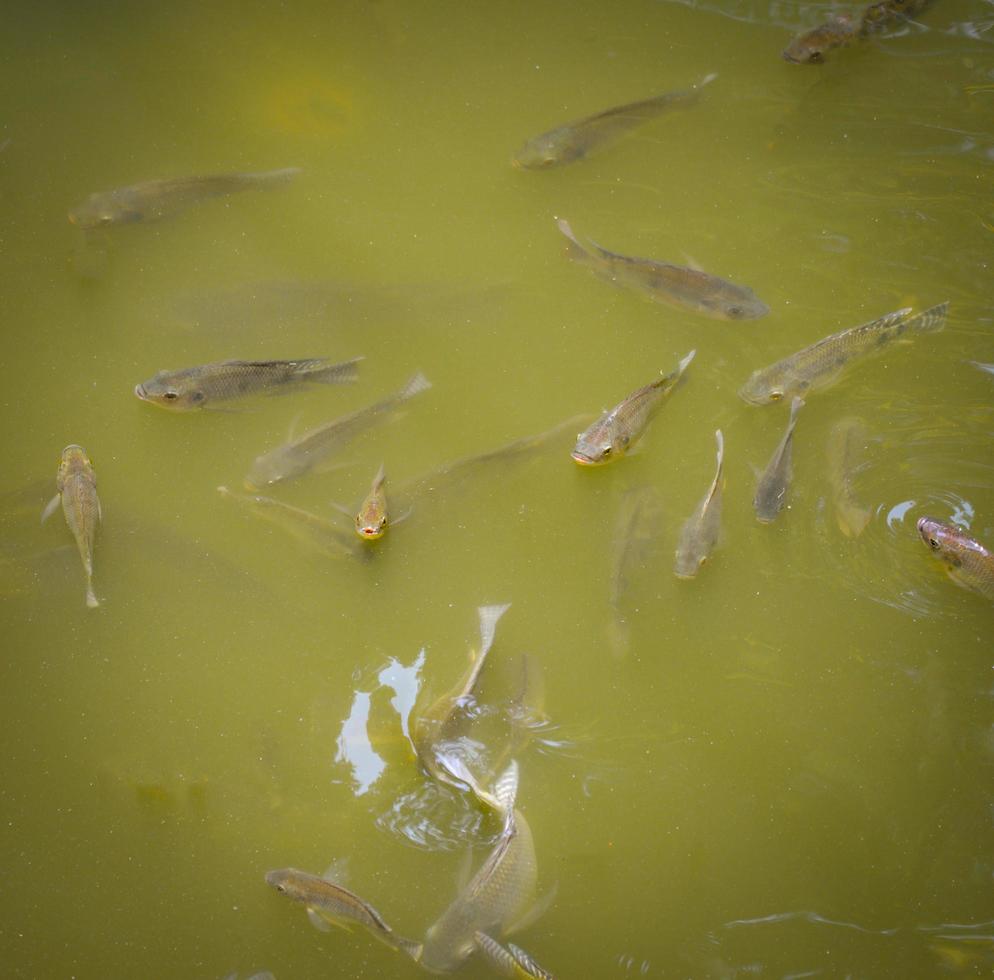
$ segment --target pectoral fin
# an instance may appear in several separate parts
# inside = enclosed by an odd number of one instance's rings
[[[57,493],[48,503],[43,510],[41,517],[41,523],[43,523],[51,517],[60,504],[61,500],[61,494]]]
[[[335,918],[330,918],[322,914],[317,910],[309,906],[306,909],[308,919],[314,927],[323,932],[330,932],[333,925],[347,932],[351,932],[351,928],[346,923],[339,919]]]

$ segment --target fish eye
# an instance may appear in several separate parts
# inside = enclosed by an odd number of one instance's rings
[[[612,446],[607,446],[603,448],[601,456],[606,457],[611,455],[612,450]]]
[[[780,401],[783,397],[783,392],[778,390],[774,390],[769,393],[769,397],[771,401]]]
[[[179,396],[178,392],[172,389],[164,391],[163,397],[168,400],[176,400]]]
[[[934,550],[938,550],[940,546],[940,542],[934,537],[930,537],[928,540],[929,546]]]
[[[739,306],[732,306],[727,308],[726,313],[730,319],[740,319],[744,317],[745,312],[743,308]]]
[[[823,54],[819,51],[815,50],[810,53],[809,58],[809,62],[814,63],[821,63],[823,60]]]

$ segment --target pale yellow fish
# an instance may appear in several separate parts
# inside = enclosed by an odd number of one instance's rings
[[[70,222],[85,230],[114,225],[155,220],[171,215],[203,200],[251,189],[273,187],[287,183],[300,173],[300,168],[286,168],[280,170],[258,173],[237,173],[152,180],[112,190],[93,193],[81,204],[68,213]]]
[[[837,523],[842,533],[851,538],[858,537],[865,529],[872,517],[872,509],[858,500],[854,485],[858,473],[864,465],[867,437],[865,426],[859,418],[847,417],[840,420],[833,426],[829,438],[827,451],[828,461],[828,476]]]
[[[692,350],[680,361],[676,370],[659,378],[629,395],[621,402],[601,415],[588,429],[578,435],[572,455],[574,461],[583,466],[601,465],[619,458],[632,449],[661,405],[666,395],[676,387],[697,352]]]
[[[770,404],[795,395],[802,395],[832,383],[852,361],[882,349],[899,339],[941,330],[945,323],[949,303],[942,303],[912,317],[910,308],[901,309],[864,324],[835,333],[769,366],[754,372],[740,390],[739,395],[743,400],[756,405]]]
[[[91,463],[82,447],[73,444],[64,448],[57,476],[57,493],[46,507],[42,515],[43,522],[51,515],[61,502],[66,522],[76,541],[86,578],[86,602],[88,607],[95,608],[99,603],[92,586],[93,566],[93,555],[97,524],[102,520],[101,504],[96,491],[96,476]]]
[[[537,861],[531,830],[522,814],[515,807],[517,788],[517,766],[513,764],[497,782],[495,793],[506,816],[502,832],[494,848],[475,875],[427,932],[419,961],[428,971],[443,973],[455,970],[478,949],[477,934],[481,932],[499,941],[525,919],[533,902],[537,875]]]
[[[381,464],[368,493],[360,506],[354,521],[357,534],[364,540],[374,540],[380,538],[386,531],[388,524],[387,500],[385,489],[386,478],[384,465]]]
[[[402,951],[416,959],[420,954],[422,945],[396,934],[370,904],[345,888],[325,878],[291,868],[267,872],[266,881],[278,891],[294,901],[306,906],[313,921],[320,926],[319,919],[346,929],[351,921],[362,925],[376,938],[391,948]]]
[[[723,481],[722,477],[724,445],[722,430],[717,430],[715,434],[717,445],[717,461],[715,477],[691,518],[684,524],[677,550],[674,571],[678,578],[688,579],[695,577],[710,555],[717,542],[720,533]]]

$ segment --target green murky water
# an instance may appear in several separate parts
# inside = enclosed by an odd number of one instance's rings
[[[990,973],[994,959],[991,605],[946,581],[914,534],[918,516],[955,517],[994,542],[994,380],[967,362],[994,362],[991,261],[994,244],[994,6],[984,0],[938,0],[918,25],[803,69],[778,57],[789,36],[824,19],[826,6],[796,3],[376,3],[15,5],[0,68],[0,268],[5,323],[2,721],[0,972],[9,977],[219,977],[268,969],[278,977],[414,977],[421,969],[358,932],[322,934],[263,881],[270,868],[338,869],[402,934],[420,937],[453,897],[467,842],[481,860],[497,828],[461,795],[434,788],[416,766],[404,731],[419,684],[441,692],[464,670],[480,604],[510,602],[492,657],[494,686],[511,682],[522,652],[542,667],[548,723],[521,756],[520,806],[536,836],[541,892],[557,888],[549,910],[515,940],[558,977],[897,977]],[[345,467],[276,487],[274,496],[324,514],[361,498],[381,460],[396,485],[445,462],[610,406],[694,347],[698,358],[633,457],[596,471],[572,465],[569,434],[528,460],[492,468],[424,497],[365,561],[316,555],[217,496],[216,485],[239,486],[252,458],[287,435],[367,403],[422,369],[435,385],[399,420],[349,447]],[[829,333],[902,307],[950,300],[948,327],[858,366],[834,389],[811,396],[798,422],[791,507],[772,528],[757,525],[751,507],[755,476],[783,431],[785,410],[746,407],[735,392],[751,371]],[[264,400],[237,412],[171,416],[133,398],[132,387],[158,370],[224,358],[366,355],[360,384]],[[723,324],[613,288],[565,260],[554,215],[618,252],[687,261],[752,287],[773,311],[763,320]],[[162,223],[122,227],[86,246],[64,216],[91,192],[161,176],[302,167],[292,187],[209,202]],[[658,121],[590,160],[552,173],[517,173],[508,159],[524,138],[574,117],[696,81],[718,71],[699,106]],[[82,574],[62,518],[37,526],[64,444],[83,443],[95,464],[105,516],[95,555],[99,611],[84,608]],[[712,478],[714,428],[726,434],[724,540],[696,581],[676,581],[671,561],[680,527]],[[870,436],[856,488],[874,515],[862,536],[846,539],[835,524],[825,449],[831,427],[845,414],[863,418]],[[619,657],[610,601],[619,509],[628,491],[655,486],[661,512],[621,601],[630,645]]]

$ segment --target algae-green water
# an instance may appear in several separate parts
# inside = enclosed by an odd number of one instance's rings
[[[477,606],[507,602],[480,698],[514,690],[523,653],[542,674],[544,723],[521,751],[518,805],[534,832],[544,913],[511,938],[557,977],[916,977],[989,974],[994,967],[992,605],[951,582],[916,535],[918,517],[955,520],[994,545],[994,379],[970,362],[994,362],[994,7],[982,0],[937,0],[914,21],[829,55],[822,66],[787,65],[779,54],[792,36],[856,5],[760,2],[364,3],[10,4],[0,62],[0,274],[4,346],[0,702],[0,975],[19,977],[414,977],[423,969],[361,930],[320,932],[263,877],[282,866],[335,874],[401,934],[419,940],[455,896],[468,848],[482,862],[500,827],[464,794],[431,783],[408,741],[412,701],[454,687],[477,641]],[[694,350],[696,359],[631,456],[597,469],[574,465],[570,430],[523,458],[492,462],[397,506],[412,513],[360,558],[323,556],[217,494],[219,484],[239,490],[254,457],[288,436],[379,399],[421,369],[433,384],[396,419],[349,444],[330,467],[270,489],[272,496],[348,525],[330,505],[356,506],[382,461],[391,489],[446,463],[608,408]],[[768,527],[751,510],[756,478],[785,429],[787,406],[750,407],[735,394],[752,371],[828,334],[902,308],[950,301],[946,329],[884,349],[808,399],[796,425],[790,506]],[[359,383],[231,404],[230,410],[172,415],[132,395],[154,372],[232,358],[364,357]],[[719,322],[611,285],[566,259],[556,217],[611,250],[701,268],[754,289],[771,313],[755,321]],[[158,178],[280,169],[302,168],[290,185],[214,199],[157,222],[132,222],[86,236],[65,217],[90,194]],[[509,162],[525,138],[608,107],[692,85],[714,72],[698,104],[661,117],[584,160],[550,172],[519,172]],[[81,564],[61,513],[39,525],[64,445],[81,443],[94,463],[103,509],[93,576],[101,608],[86,609]],[[677,581],[671,567],[680,529],[714,476],[714,429],[725,434],[724,532],[695,581]],[[853,490],[873,516],[858,538],[840,532],[830,483],[829,432],[848,415],[867,427]],[[614,609],[620,509],[642,486],[659,501]],[[493,975],[473,956],[461,975]]]

